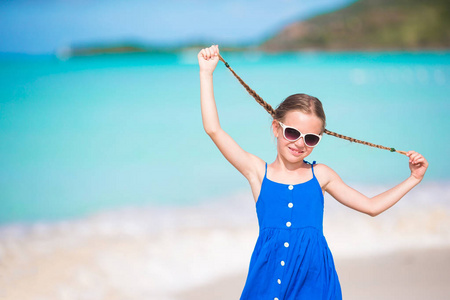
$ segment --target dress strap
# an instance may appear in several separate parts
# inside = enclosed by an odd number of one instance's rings
[[[311,165],[312,172],[314,177],[315,177],[314,170],[314,166],[316,163],[316,161],[313,161],[313,163]]]
[[[267,161],[265,164],[265,173],[264,177],[267,178]]]
[[[311,163],[305,160],[304,161],[304,162],[310,165],[311,165],[311,169],[312,169],[313,176],[315,176],[314,172],[314,168],[313,168],[316,163],[316,161],[314,161]]]

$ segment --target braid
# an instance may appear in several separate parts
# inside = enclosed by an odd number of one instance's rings
[[[275,111],[272,106],[265,101],[252,89],[241,79],[223,58],[219,53],[219,58],[232,73],[244,87],[247,91],[273,118],[275,115]],[[346,136],[324,129],[324,133],[326,134],[353,142],[358,143],[372,147],[392,151],[390,152],[395,152],[406,155],[406,151],[396,150],[395,148],[391,148],[379,145],[364,141],[356,139]]]
[[[388,150],[392,152],[398,152],[398,153],[406,155],[406,152],[404,151],[394,149],[396,148],[391,148],[384,146],[379,145],[364,141],[355,139],[350,137],[345,136],[334,132],[328,131],[330,130],[325,129],[324,132],[325,133],[332,136],[347,140],[351,142],[359,143],[362,144],[373,147],[381,149]]]
[[[241,79],[229,65],[219,54],[219,59],[224,62],[225,65],[232,73],[244,87],[247,91],[273,118],[275,115],[275,111],[271,105],[266,102],[252,89]]]

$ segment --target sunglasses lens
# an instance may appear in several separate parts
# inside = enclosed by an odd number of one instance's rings
[[[320,139],[319,136],[311,134],[306,134],[304,138],[304,141],[306,145],[311,146],[316,146],[319,142]]]
[[[287,139],[293,141],[298,139],[300,136],[300,132],[293,128],[286,128],[284,133],[285,133],[286,140]]]

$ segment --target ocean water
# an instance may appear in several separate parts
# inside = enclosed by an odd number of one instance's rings
[[[51,56],[30,56],[0,55],[0,223],[23,222],[72,218],[117,208],[153,205],[189,205],[249,190],[245,179],[227,163],[203,131],[200,114],[198,69],[195,51],[174,55],[114,55],[72,58],[63,61]],[[430,165],[425,181],[448,183],[449,178],[448,143],[445,132],[449,131],[450,52],[398,53],[375,53],[298,53],[276,54],[248,53],[223,53],[225,58],[239,75],[268,102],[275,106],[290,94],[301,92],[316,96],[323,102],[327,118],[327,129],[347,135],[402,150],[413,149],[425,155]],[[275,143],[270,131],[270,117],[246,92],[221,62],[215,73],[215,93],[222,125],[243,148],[270,162],[275,158]],[[407,158],[399,154],[350,143],[326,135],[308,159],[330,165],[347,183],[373,185],[399,182],[409,175]]]
[[[60,60],[55,57],[0,55],[0,274],[0,295],[7,299],[111,299],[112,295],[118,299],[182,299],[185,291],[222,278],[246,272],[258,231],[254,204],[247,182],[221,155],[203,131],[200,112],[198,68],[195,53],[188,52],[176,55],[129,55],[85,57]],[[341,205],[326,194],[324,231],[335,259],[358,257],[408,249],[450,246],[450,177],[447,157],[449,144],[445,134],[449,130],[450,52],[425,52],[421,53],[289,53],[285,54],[223,53],[224,57],[241,77],[268,102],[275,106],[290,94],[301,92],[316,96],[323,102],[329,130],[402,150],[412,149],[424,154],[430,164],[425,179],[396,205],[376,218],[357,213]],[[307,160],[328,164],[349,184],[369,196],[377,195],[409,176],[408,159],[402,155],[347,142],[333,137],[325,136]],[[275,142],[270,132],[270,117],[246,92],[221,63],[215,73],[215,95],[223,128],[245,149],[270,162],[275,158]]]

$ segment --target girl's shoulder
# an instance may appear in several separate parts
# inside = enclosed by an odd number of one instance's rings
[[[337,173],[330,167],[324,164],[320,163],[314,163],[312,164],[311,164],[315,174],[319,173],[325,175],[333,175]]]
[[[314,168],[314,172],[318,171],[321,172],[327,173],[330,172],[334,172],[334,170],[325,164],[319,164],[314,161],[313,163],[305,162],[309,164]]]
[[[316,163],[316,161],[312,162],[313,163],[306,161],[304,161],[308,164],[313,166],[314,170],[330,169],[332,169],[326,165],[322,163]]]
[[[312,166],[314,170],[314,174],[322,187],[323,188],[331,181],[336,178],[339,178],[338,174],[330,167],[324,164],[320,163],[318,164],[313,164]]]

